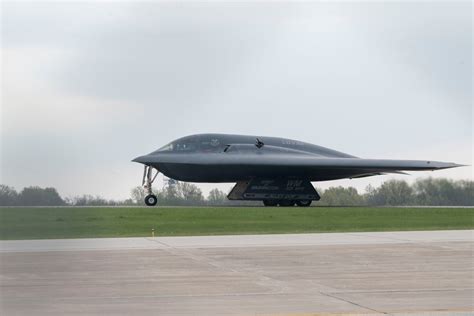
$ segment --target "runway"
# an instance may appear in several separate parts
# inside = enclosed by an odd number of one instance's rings
[[[474,230],[450,231],[262,235],[182,237],[73,239],[49,240],[0,241],[0,310],[2,315],[55,315],[76,314],[99,315],[296,315],[473,315],[474,304],[473,255]]]

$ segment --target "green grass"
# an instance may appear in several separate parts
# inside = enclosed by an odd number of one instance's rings
[[[149,208],[98,208],[0,208],[0,239],[27,239],[146,236],[150,236],[153,227],[156,236],[245,234],[284,233],[387,231],[422,230],[474,229],[473,221],[474,209],[462,208],[396,208],[336,207],[288,208],[238,207],[205,207],[187,208],[171,207]]]

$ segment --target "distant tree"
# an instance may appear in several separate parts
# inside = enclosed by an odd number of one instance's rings
[[[17,205],[18,201],[18,194],[14,188],[6,185],[0,184],[0,206],[12,206]]]
[[[99,196],[85,195],[81,195],[83,196],[77,196],[72,199],[72,204],[75,206],[104,206],[113,205],[116,203],[112,201],[109,201]]]
[[[453,186],[448,180],[444,179],[442,181],[436,180],[432,178],[426,179],[419,179],[415,182],[414,187],[416,193],[417,204],[424,205],[451,205],[451,196],[453,192]]]
[[[177,181],[168,181],[166,186],[163,189],[161,193],[162,199],[163,199],[163,203],[167,205],[174,205],[179,204],[180,197],[179,196],[177,188]]]
[[[474,206],[474,181],[460,180],[455,183],[455,185],[459,193],[455,202],[456,204],[454,205],[467,206]]]
[[[199,189],[196,185],[184,182],[178,182],[176,185],[177,194],[180,200],[181,200],[187,204],[192,203],[194,204],[197,203],[199,204],[203,202],[204,198],[201,189]]]
[[[429,178],[427,179],[418,179],[414,185],[415,197],[418,205],[474,205],[474,183],[471,181],[454,181],[446,179],[437,179]]]
[[[126,199],[122,201],[118,201],[117,204],[118,205],[131,206],[136,204],[135,200],[134,200],[130,198],[128,199]]]
[[[76,196],[71,198],[65,198],[66,205],[77,206],[129,206],[136,205],[135,201],[130,198],[123,200],[109,200],[99,196],[94,196],[85,194],[87,195]]]
[[[58,206],[65,205],[65,201],[59,195],[55,188],[42,188],[35,186],[31,187],[27,187],[22,190],[18,196],[18,205],[25,206]]]
[[[369,196],[373,194],[374,194],[375,190],[375,188],[370,184],[368,184],[365,189],[366,193],[364,194]]]
[[[212,205],[221,205],[226,203],[227,201],[227,197],[225,193],[220,190],[216,188],[210,191],[208,196],[207,199],[208,203]]]
[[[363,196],[359,195],[356,189],[352,187],[346,188],[341,186],[337,187],[332,187],[323,191],[320,202],[321,205],[338,206],[351,206],[362,205],[364,202]]]
[[[142,204],[146,195],[144,188],[141,186],[136,186],[138,187],[134,187],[131,191],[131,199],[137,204]]]
[[[368,204],[373,205],[390,205],[394,206],[403,205],[411,205],[414,203],[414,199],[413,190],[406,181],[400,180],[390,180],[383,183],[379,188],[375,189],[371,192],[367,192],[367,200]]]

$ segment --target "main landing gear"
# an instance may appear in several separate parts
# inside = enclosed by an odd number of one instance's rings
[[[296,205],[300,207],[309,207],[313,201],[309,200],[263,200],[264,207],[265,206],[275,206],[290,207]]]
[[[156,195],[153,194],[152,189],[152,184],[156,178],[159,173],[158,169],[154,175],[153,174],[153,167],[145,165],[144,170],[143,178],[142,181],[142,185],[144,188],[146,194],[147,194],[144,200],[145,200],[145,204],[148,206],[153,206],[157,204],[157,199]]]

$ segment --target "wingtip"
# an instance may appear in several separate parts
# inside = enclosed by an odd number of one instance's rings
[[[446,163],[446,165],[442,167],[442,169],[453,168],[462,167],[471,166],[469,165],[462,164],[452,163]]]

